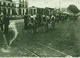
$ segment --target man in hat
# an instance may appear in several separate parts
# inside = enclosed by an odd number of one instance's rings
[[[9,23],[10,17],[9,19],[8,13],[5,17],[4,15],[4,25],[5,27],[4,34],[7,34],[8,32],[9,27]]]
[[[51,17],[51,21],[52,29],[54,29],[55,23],[55,16],[53,14]]]
[[[27,29],[28,25],[28,16],[26,14],[28,13],[25,13],[24,18],[24,29]]]

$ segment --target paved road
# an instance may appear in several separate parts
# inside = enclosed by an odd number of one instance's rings
[[[38,28],[40,29],[38,33],[33,34],[33,35],[28,32],[29,31],[23,30],[22,32],[23,24],[23,20],[17,20],[16,25],[19,33],[16,39],[13,43],[12,45],[12,49],[11,53],[10,53],[6,55],[4,55],[4,53],[0,55],[7,56],[7,55],[10,56],[28,56],[26,57],[30,56],[34,56],[39,57],[44,56],[51,57],[49,56],[53,57],[57,57],[55,56],[59,57],[63,56],[64,57],[68,55],[70,55],[74,57],[74,56],[78,57],[76,56],[80,56],[79,53],[80,55],[80,38],[79,40],[80,36],[80,18],[77,19],[79,20],[74,21],[70,21],[68,20],[63,23],[61,21],[58,25],[57,23],[54,30],[51,29],[51,27],[47,33],[42,32],[42,28]]]

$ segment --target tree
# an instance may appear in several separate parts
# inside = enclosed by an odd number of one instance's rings
[[[80,11],[79,10],[75,5],[69,5],[69,7],[67,9],[71,12],[75,14],[76,14]]]

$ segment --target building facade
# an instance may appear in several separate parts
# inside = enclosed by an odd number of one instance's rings
[[[17,14],[21,15],[24,15],[27,11],[27,7],[28,5],[27,0],[19,0],[18,6],[19,5],[17,8],[19,9],[19,13]]]
[[[25,0],[19,0],[18,3],[11,1],[3,0],[5,1],[0,1],[0,14],[3,15],[7,15],[5,14],[12,15],[24,15],[26,13],[27,9],[27,1]]]
[[[10,1],[0,1],[0,14],[3,15],[7,15],[5,14],[11,15],[15,15],[16,14],[15,9],[16,8],[15,3],[14,3]]]

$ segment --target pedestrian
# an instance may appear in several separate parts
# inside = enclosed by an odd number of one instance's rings
[[[31,18],[32,28],[32,34],[38,31],[36,31],[37,29],[37,25],[36,16],[34,14]]]
[[[43,29],[45,33],[47,30],[47,20],[45,15],[43,15],[42,19]]]
[[[9,24],[10,16],[9,18],[8,13],[5,17],[4,15],[4,24],[5,28],[4,26],[5,30],[4,28],[4,34],[6,34],[10,31],[8,30],[9,28]]]
[[[41,24],[42,18],[40,13],[38,19],[39,21],[39,27]]]
[[[59,23],[59,14],[56,14],[56,22]]]
[[[52,15],[51,20],[52,29],[54,29],[55,23],[55,17],[56,16]]]
[[[49,16],[47,15],[45,16],[46,22],[45,29],[47,33],[48,29],[49,19]]]
[[[24,29],[26,30],[28,27],[28,17],[27,13],[25,13],[24,18]]]

